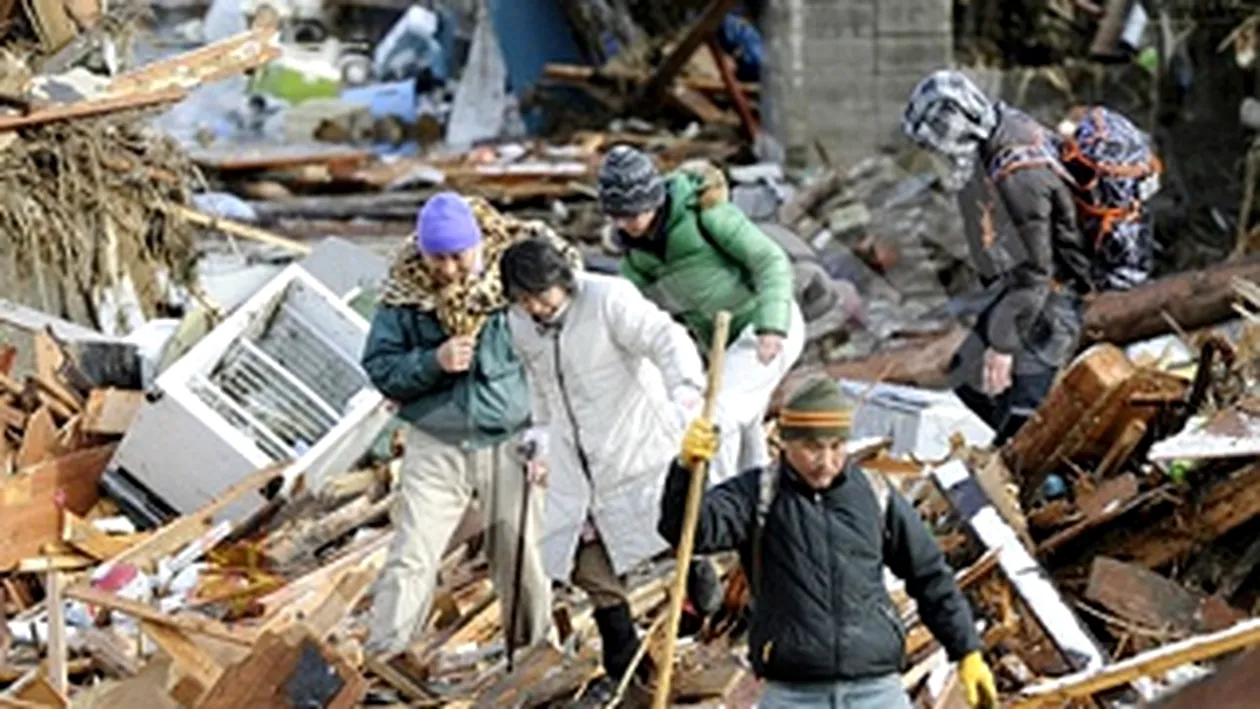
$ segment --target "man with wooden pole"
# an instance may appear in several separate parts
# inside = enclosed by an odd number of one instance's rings
[[[783,449],[779,461],[747,471],[704,492],[706,465],[716,456],[719,438],[711,421],[703,416],[692,422],[684,436],[681,455],[671,467],[661,500],[660,534],[678,547],[680,569],[693,551],[709,554],[736,548],[748,573],[752,602],[749,636],[750,659],[756,675],[768,681],[758,707],[843,707],[847,709],[908,709],[911,705],[901,683],[906,633],[883,582],[884,565],[905,581],[908,594],[917,602],[920,617],[958,667],[959,678],[972,708],[997,703],[993,675],[983,659],[972,613],[936,543],[913,507],[876,472],[864,469],[846,450],[853,409],[834,381],[821,377],[809,380],[792,393],[778,417]],[[654,706],[666,707],[672,666],[664,665]],[[665,658],[672,661],[672,647],[667,638]],[[676,588],[670,615],[679,601]]]

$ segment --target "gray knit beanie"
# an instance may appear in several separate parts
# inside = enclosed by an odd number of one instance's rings
[[[620,145],[611,149],[604,158],[598,176],[600,205],[604,213],[613,216],[628,216],[653,211],[660,207],[665,201],[665,183],[649,156],[630,146]]]

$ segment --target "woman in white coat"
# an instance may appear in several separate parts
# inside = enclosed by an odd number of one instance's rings
[[[687,420],[699,410],[704,382],[703,365],[685,330],[627,281],[617,277],[573,272],[561,253],[542,240],[529,240],[513,246],[502,255],[500,273],[506,297],[513,303],[508,318],[512,341],[525,366],[532,402],[533,427],[527,437],[540,443],[539,465],[530,471],[533,479],[547,481],[541,550],[545,570],[554,580],[570,580],[591,597],[602,641],[604,666],[610,681],[620,681],[639,644],[621,577],[637,564],[669,548],[656,530],[663,479],[679,444]]]

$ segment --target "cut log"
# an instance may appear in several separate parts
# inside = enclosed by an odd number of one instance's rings
[[[284,565],[314,554],[320,547],[339,538],[360,527],[387,515],[396,498],[392,493],[374,502],[365,495],[320,518],[302,520],[295,527],[282,529],[283,534],[272,534],[262,545],[264,556],[275,565]]]
[[[1233,283],[1235,278],[1253,281],[1260,280],[1260,254],[1241,261],[1217,265],[1204,269],[1164,277],[1129,291],[1105,293],[1094,298],[1086,307],[1085,334],[1087,342],[1106,341],[1123,344],[1144,340],[1169,332],[1169,325],[1163,313],[1167,313],[1182,329],[1189,331],[1212,325],[1236,316],[1231,307],[1235,299]]]

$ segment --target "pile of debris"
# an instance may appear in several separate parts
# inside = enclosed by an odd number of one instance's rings
[[[192,286],[195,227],[177,211],[191,201],[191,190],[203,182],[193,163],[173,141],[145,125],[155,109],[172,104],[198,83],[259,65],[274,55],[273,36],[259,31],[107,79],[77,70],[65,75],[34,75],[20,71],[7,72],[5,91],[16,108],[0,118],[4,146],[0,156],[0,223],[6,238],[0,241],[0,270],[3,296],[108,332],[126,332],[158,314],[173,300],[172,288]],[[49,94],[70,95],[71,99],[54,101],[42,97]]]

